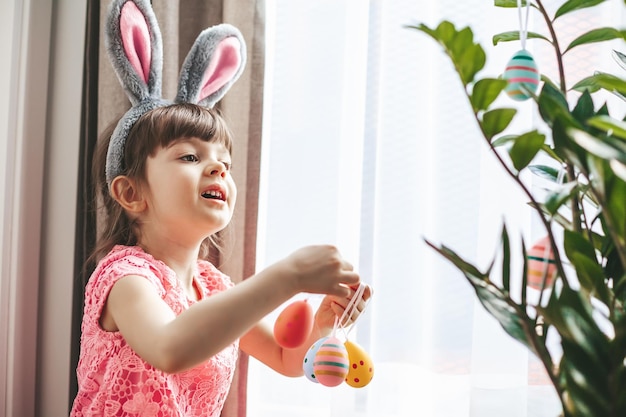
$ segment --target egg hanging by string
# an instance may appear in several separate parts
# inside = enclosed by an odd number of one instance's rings
[[[527,253],[527,286],[532,289],[541,290],[543,283],[544,275],[545,277],[545,288],[550,288],[557,274],[556,261],[548,235],[536,242]]]
[[[315,355],[313,367],[316,380],[321,384],[328,387],[332,387],[337,386],[343,383],[348,373],[348,365],[349,361],[347,351],[344,345],[338,338],[332,336],[325,339]]]
[[[291,303],[280,313],[274,324],[274,337],[277,343],[284,348],[292,349],[301,346],[308,338],[313,328],[314,322],[314,315],[311,305],[305,300],[299,300]]]
[[[507,83],[505,91],[511,98],[517,101],[523,101],[528,99],[536,93],[539,85],[540,77],[537,65],[532,55],[527,50],[523,49],[514,54],[507,64],[503,76]]]
[[[327,337],[322,337],[315,342],[307,351],[303,360],[303,369],[305,377],[312,382],[318,383],[317,379],[314,372],[314,365],[315,357],[322,344],[329,338]]]
[[[362,347],[355,343],[347,340],[344,345],[348,354],[349,364],[348,373],[344,381],[350,386],[356,388],[363,388],[371,382],[374,374],[374,365],[372,360],[366,351]]]
[[[517,0],[518,15],[520,28],[519,35],[522,48],[513,55],[506,65],[502,78],[507,81],[505,92],[514,100],[519,101],[523,101],[528,99],[535,95],[539,87],[540,75],[537,65],[531,53],[526,50],[526,42],[528,31],[528,23],[530,7],[530,1],[526,0],[526,14],[524,20],[522,14],[522,0]]]

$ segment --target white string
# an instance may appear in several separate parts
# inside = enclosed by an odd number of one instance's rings
[[[339,326],[341,328],[346,338],[347,338],[347,334],[345,330],[346,323],[351,316],[358,307],[358,301],[362,296],[365,290],[366,286],[364,283],[360,283],[360,284],[352,298],[346,307],[340,319],[335,321],[333,332],[333,335]],[[352,329],[356,323],[356,319],[352,324]],[[370,299],[367,299],[365,306],[366,306]]]
[[[523,51],[526,49],[526,42],[528,30],[528,26],[530,6],[530,0],[526,0],[526,13],[525,20],[523,23],[522,14],[522,0],[517,0],[518,12],[518,18],[520,30],[520,38]]]

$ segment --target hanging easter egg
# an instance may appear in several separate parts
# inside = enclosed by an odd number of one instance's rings
[[[556,264],[553,252],[550,243],[549,237],[546,236],[535,243],[527,253],[527,286],[534,289],[541,290],[543,277],[545,271],[546,279],[545,287],[549,288],[552,284],[557,272]]]
[[[348,354],[344,345],[338,338],[330,336],[321,345],[314,358],[314,362],[313,366],[315,377],[319,383],[325,386],[332,387],[339,385],[344,381],[348,373]]]
[[[295,348],[301,346],[307,339],[312,331],[314,320],[312,306],[305,300],[300,300],[289,304],[279,315],[274,325],[274,335],[275,339],[279,345],[285,348]]]
[[[303,360],[303,368],[304,374],[306,378],[313,382],[318,383],[317,379],[314,372],[314,363],[315,357],[319,349],[324,342],[329,337],[322,337],[315,342],[307,351]]]
[[[370,383],[374,374],[374,367],[373,362],[365,350],[359,345],[348,340],[344,343],[349,359],[349,369],[345,381],[349,386],[356,388],[360,388],[364,387]]]
[[[534,94],[538,88],[540,76],[537,66],[531,54],[527,50],[523,49],[513,55],[507,64],[504,72],[503,77],[508,83],[505,89],[506,93],[513,99],[518,101],[522,101],[531,97],[530,93]]]

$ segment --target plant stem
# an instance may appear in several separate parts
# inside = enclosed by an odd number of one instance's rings
[[[558,39],[550,18],[541,0],[537,0],[538,9],[542,15],[552,38],[552,44],[555,50],[556,58],[558,67],[560,83],[560,88],[563,93],[567,92],[566,91],[566,87],[564,67],[562,60],[562,55],[559,44]]]

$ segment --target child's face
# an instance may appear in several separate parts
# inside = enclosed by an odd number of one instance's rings
[[[236,199],[236,187],[231,175],[230,168],[232,162],[230,153],[222,144],[209,142],[194,138],[174,141],[169,147],[157,149],[156,153],[146,160],[146,172],[148,209],[141,222],[144,228],[154,224],[171,238],[173,234],[180,233],[202,240],[207,236],[224,228],[231,220]]]

